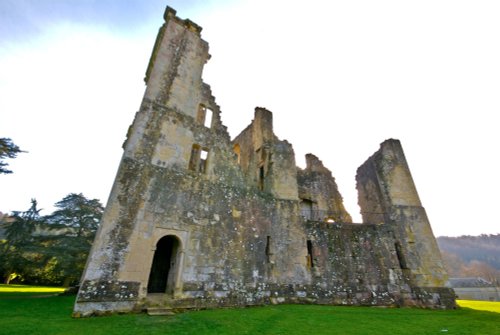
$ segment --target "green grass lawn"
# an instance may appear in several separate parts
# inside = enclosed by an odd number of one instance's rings
[[[496,335],[500,334],[500,313],[463,308],[449,311],[400,308],[339,307],[333,306],[295,305],[270,306],[239,309],[224,309],[187,312],[173,316],[149,316],[145,314],[135,314],[77,319],[70,318],[75,296],[46,296],[52,292],[39,297],[40,292],[31,293],[24,291],[23,295],[12,295],[17,292],[5,292],[6,288],[0,285],[0,334],[49,334],[53,335],[64,334],[118,335],[137,334],[198,334],[284,334],[288,335],[327,334],[384,334],[467,334]],[[490,309],[498,309],[500,303],[491,303]]]
[[[489,311],[493,312],[500,313],[500,302],[479,301],[467,300],[457,300],[457,303],[462,307],[466,308],[470,308],[478,310]]]

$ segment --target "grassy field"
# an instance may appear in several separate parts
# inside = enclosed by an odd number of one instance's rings
[[[479,301],[463,300],[457,300],[457,302],[461,307],[466,308],[471,308],[471,309],[487,311],[493,312],[500,313],[500,302]]]
[[[64,334],[120,335],[135,334],[219,334],[284,334],[288,335],[325,334],[384,334],[467,334],[496,335],[500,334],[500,303],[490,303],[461,301],[461,305],[469,307],[449,311],[435,310],[383,308],[300,305],[284,305],[237,309],[194,311],[172,316],[157,316],[153,317],[143,314],[119,315],[80,319],[70,318],[74,300],[74,296],[49,296],[55,293],[48,288],[36,288],[36,292],[30,293],[30,289],[21,287],[17,289],[0,285],[0,334],[49,334],[53,335]],[[487,308],[496,312],[477,310],[471,308]]]

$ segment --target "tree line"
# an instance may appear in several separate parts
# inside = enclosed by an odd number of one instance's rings
[[[478,236],[440,237],[437,240],[442,256],[444,263],[450,277],[481,277],[493,283],[500,284],[500,234],[487,235],[483,234]]]
[[[27,211],[15,211],[9,215],[4,215],[1,222],[3,229],[3,233],[0,237],[0,276],[6,284],[14,282],[19,283],[42,285],[60,285],[67,286],[78,283],[82,273],[104,209],[99,200],[95,199],[88,199],[82,194],[71,193],[55,204],[56,209],[52,214],[43,216],[35,199],[31,199],[31,205]]]

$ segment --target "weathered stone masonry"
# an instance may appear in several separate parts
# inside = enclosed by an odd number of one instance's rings
[[[143,101],[128,132],[122,160],[82,280],[74,311],[77,317],[108,312],[138,311],[148,307],[194,308],[255,305],[273,303],[301,303],[433,307],[454,308],[453,290],[444,287],[446,276],[432,231],[416,190],[399,141],[387,140],[357,171],[357,185],[364,224],[354,224],[346,210],[332,174],[315,155],[308,154],[306,169],[297,169],[292,145],[277,138],[273,133],[272,114],[264,108],[256,108],[254,121],[232,141],[220,118],[220,110],[208,86],[201,80],[203,67],[210,57],[207,43],[200,38],[201,28],[191,21],[178,18],[174,10],[167,7],[145,78],[147,86]]]

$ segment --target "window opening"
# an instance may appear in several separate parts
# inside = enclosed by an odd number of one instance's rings
[[[204,148],[202,148],[197,144],[193,144],[191,153],[191,157],[189,162],[189,166],[188,168],[193,171],[204,173],[206,172],[208,156],[208,149]]]
[[[213,115],[213,111],[209,108],[208,108],[204,105],[200,104],[198,109],[198,113],[196,119],[198,123],[203,124],[206,128],[211,128]]]
[[[237,162],[239,165],[241,161],[241,149],[239,144],[235,144],[233,148],[233,150],[236,156]]]
[[[208,151],[204,149],[201,149],[200,159],[199,164],[199,172],[204,173],[206,172],[207,163],[208,155]]]
[[[208,128],[211,128],[212,124],[213,111],[211,109],[207,108],[205,110],[205,117],[204,126]]]
[[[314,267],[313,252],[313,247],[312,242],[311,240],[307,240],[307,265],[309,268],[313,268]]]
[[[197,164],[199,160],[201,147],[199,145],[195,144],[193,144],[192,148],[190,161],[189,164],[189,169],[193,171],[197,171]]]
[[[402,248],[399,242],[396,242],[395,245],[396,252],[399,263],[401,269],[408,269],[407,263],[403,253]]]
[[[256,150],[256,157],[259,168],[258,169],[258,187],[262,192],[264,189],[265,172],[266,158],[266,153],[265,148],[261,147]]]
[[[258,183],[259,188],[261,191],[264,190],[264,181],[265,175],[264,166],[261,166],[259,169],[259,185]]]
[[[301,216],[308,220],[312,220],[313,208],[313,203],[311,200],[307,199],[302,199],[301,204]]]
[[[266,249],[265,248],[266,261],[267,263],[271,263],[271,237],[269,236],[267,236]]]

